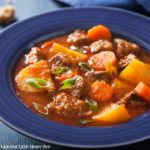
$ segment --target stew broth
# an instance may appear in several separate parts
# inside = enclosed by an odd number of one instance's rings
[[[35,45],[34,49],[40,51],[42,56],[39,60],[39,55],[35,52],[31,55],[27,54],[18,60],[13,73],[13,85],[19,99],[29,108],[40,115],[50,120],[68,125],[87,126],[95,126],[119,124],[119,123],[128,122],[146,111],[150,106],[150,100],[143,95],[137,90],[135,90],[138,85],[137,83],[134,84],[120,76],[124,70],[135,60],[142,62],[147,65],[150,64],[150,55],[136,44],[132,43],[128,43],[128,41],[121,39],[115,41],[115,37],[110,37],[107,32],[102,37],[91,33],[94,32],[102,32],[101,28],[97,31],[92,31],[93,27],[90,32],[85,32],[80,30],[76,31],[70,35],[66,35],[54,38],[43,42],[38,45]],[[47,87],[45,89],[41,86],[47,86],[43,82],[38,81],[34,82],[42,87],[42,89],[36,87],[30,82],[27,83],[26,76],[21,77],[22,70],[30,65],[33,69],[34,65],[42,60],[46,61],[50,71],[49,75],[53,84],[55,88],[47,89]],[[51,49],[56,49],[60,45],[64,46],[59,48],[60,54],[64,53],[66,58],[71,62],[68,64],[63,60],[60,65],[59,58],[53,59],[59,52],[55,52]],[[35,78],[42,79],[45,81],[49,81],[44,78],[31,75],[31,71],[28,71],[28,78]],[[77,53],[69,53],[67,55],[66,51],[60,50],[64,47],[72,51]],[[99,58],[98,54],[103,52],[112,52],[110,53],[105,53],[105,58]],[[145,80],[139,79],[139,80],[149,88],[150,85]],[[133,53],[133,60],[131,60],[126,57]],[[83,54],[80,59],[75,57],[76,54]],[[27,90],[30,86],[38,92]],[[67,79],[71,79],[68,83],[64,83]],[[119,116],[121,111],[124,115]],[[82,59],[85,54],[86,58]],[[82,84],[77,83],[82,81]],[[104,63],[106,59],[108,62]],[[113,52],[114,56],[111,56]],[[66,106],[63,106],[64,102]]]

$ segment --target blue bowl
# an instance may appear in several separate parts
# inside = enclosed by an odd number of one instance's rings
[[[66,9],[58,11],[48,13],[37,16],[31,18],[18,23],[14,24],[5,30],[0,34],[0,114],[2,121],[14,129],[24,134],[46,142],[62,145],[76,147],[92,148],[101,147],[109,147],[127,144],[132,143],[146,139],[150,138],[150,113],[148,112],[128,123],[115,126],[105,127],[82,127],[69,126],[53,122],[46,119],[36,114],[27,108],[17,97],[13,89],[12,84],[12,73],[14,65],[17,61],[19,57],[25,53],[28,46],[32,46],[33,42],[37,42],[47,37],[51,37],[71,31],[77,28],[88,28],[95,25],[99,24],[103,24],[109,27],[113,33],[120,35],[133,41],[137,43],[146,50],[150,51],[150,35],[150,19],[147,17],[119,9],[110,8],[104,7],[98,7],[96,8],[86,8]]]

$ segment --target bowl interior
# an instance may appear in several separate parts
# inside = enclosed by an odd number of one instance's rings
[[[1,84],[0,89],[0,107],[1,105],[0,113],[2,120],[17,130],[25,134],[44,141],[63,145],[79,147],[107,147],[130,143],[143,139],[148,138],[150,134],[150,115],[149,111],[143,115],[132,121],[128,123],[120,125],[107,127],[93,127],[83,128],[65,125],[52,122],[37,115],[24,106],[17,97],[13,89],[12,82],[12,73],[14,65],[15,65],[20,57],[27,52],[28,48],[34,44],[49,38],[67,33],[77,28],[81,28],[86,29],[98,24],[103,24],[107,26],[116,35],[120,37],[126,38],[137,43],[146,50],[150,51],[150,39],[149,35],[150,29],[149,27],[150,21],[148,18],[121,10],[108,8],[80,8],[76,9],[68,9],[45,14],[34,17],[13,25],[4,31],[0,36],[0,53],[1,51],[0,60],[0,66],[1,70],[0,79]]]

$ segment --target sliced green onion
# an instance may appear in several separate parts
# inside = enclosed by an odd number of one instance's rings
[[[71,87],[75,82],[76,78],[71,78],[64,80],[61,84],[61,88],[59,89],[67,89]]]
[[[92,123],[93,121],[94,120],[82,119],[84,120],[79,120],[80,124],[84,125],[85,124]]]
[[[72,45],[71,47],[70,45],[70,49],[78,52],[83,53],[83,50],[80,48]]]
[[[115,67],[109,60],[106,64],[106,72],[110,74],[111,77],[117,76],[117,67]]]
[[[52,74],[54,75],[61,74],[67,71],[69,69],[66,67],[59,67],[53,71]]]
[[[83,53],[83,52],[81,49],[77,48],[73,50],[81,53]]]
[[[87,99],[87,97],[85,100],[88,105],[89,109],[93,111],[93,112],[97,112],[99,109],[97,102],[91,99]]]
[[[45,80],[40,78],[28,78],[27,80],[26,78],[26,83],[27,83],[31,86],[38,89],[41,89],[49,87],[49,83]]]
[[[84,62],[80,62],[79,64],[78,62],[78,65],[81,69],[85,71],[89,71],[93,70],[88,64]]]
[[[44,115],[48,115],[49,113],[48,108],[47,107],[37,103],[33,102],[33,105],[36,110],[40,113]]]

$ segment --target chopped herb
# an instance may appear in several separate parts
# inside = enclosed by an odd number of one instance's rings
[[[83,53],[83,50],[80,48],[72,45],[71,47],[70,45],[70,49],[78,52]]]
[[[33,105],[36,110],[40,113],[46,115],[50,114],[49,113],[48,108],[47,107],[37,103],[33,102]]]
[[[93,121],[94,120],[89,120],[85,119],[83,120],[79,120],[80,124],[84,125],[85,124],[92,123]]]
[[[112,63],[108,61],[106,64],[106,72],[108,72],[109,73],[111,77],[113,77],[117,75],[117,69]]]
[[[71,87],[75,82],[76,78],[71,78],[64,80],[61,84],[61,88],[59,89],[67,89]]]
[[[41,89],[49,87],[49,83],[45,80],[40,78],[28,78],[27,80],[26,78],[26,83],[27,83],[31,86],[38,89]]]
[[[78,62],[78,65],[81,69],[85,71],[89,71],[93,70],[88,64],[84,62],[80,62],[79,64]]]
[[[97,112],[99,109],[97,102],[91,99],[87,99],[87,97],[85,100],[88,105],[89,109],[93,111],[93,112]]]
[[[81,53],[83,53],[83,51],[82,50],[78,48],[78,49],[73,50]]]
[[[66,67],[59,67],[53,71],[52,74],[54,75],[61,74],[67,71],[69,69]]]

